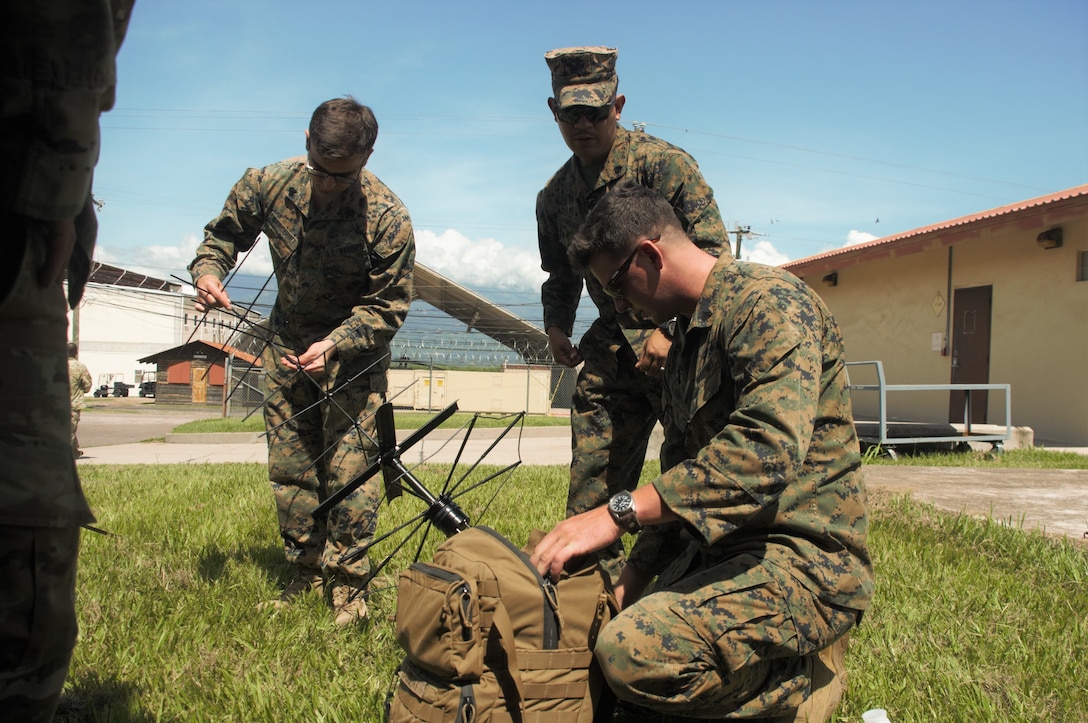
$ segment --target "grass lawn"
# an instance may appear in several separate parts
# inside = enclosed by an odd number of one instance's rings
[[[392,635],[396,575],[411,559],[404,552],[373,585],[370,622],[339,630],[316,595],[282,611],[257,611],[257,603],[276,598],[287,578],[264,466],[255,464],[80,467],[86,492],[108,537],[84,532],[78,591],[81,637],[70,672],[63,721],[380,721],[382,703],[402,655]],[[853,635],[847,660],[851,685],[835,720],[856,723],[868,708],[886,707],[893,721],[1085,721],[1088,714],[1088,551],[1078,544],[942,511],[904,498],[873,493],[870,545],[877,574],[877,594],[862,626]],[[563,514],[567,474],[566,466],[518,467],[501,488],[487,484],[460,500],[471,518],[523,543],[532,528],[548,529]],[[383,509],[383,531],[420,512],[419,502],[402,496]],[[418,472],[435,487],[446,470],[434,465]],[[433,533],[422,550],[427,558],[438,539]],[[392,539],[380,545],[379,556],[393,547]],[[645,479],[656,475],[656,465],[647,465]]]

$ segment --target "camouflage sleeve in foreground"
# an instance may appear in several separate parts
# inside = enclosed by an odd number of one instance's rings
[[[386,347],[403,324],[408,313],[413,293],[413,276],[415,257],[414,229],[407,210],[391,192],[387,194],[384,185],[379,183],[370,185],[375,192],[368,194],[368,206],[371,217],[368,221],[372,242],[371,255],[372,259],[367,290],[361,295],[348,318],[326,337],[336,343],[337,352],[341,359],[348,361],[368,351]],[[383,189],[379,194],[376,187]]]
[[[755,548],[770,561],[787,568],[823,600],[855,609],[866,609],[872,593],[872,571],[867,545],[868,519],[858,446],[847,389],[841,334],[822,301],[802,282],[780,269],[724,260],[717,265],[691,322],[678,333],[666,369],[665,434],[670,444],[682,444],[686,458],[653,482],[667,506],[679,515],[689,533],[710,556]],[[640,569],[657,572],[667,563],[640,540],[630,558]]]
[[[232,188],[219,215],[205,226],[203,243],[197,248],[194,260],[188,266],[194,283],[203,275],[214,275],[222,281],[235,265],[239,254],[246,252],[253,246],[261,230],[266,214],[261,188],[262,169],[250,168]]]
[[[0,36],[0,158],[5,173],[0,174],[0,208],[36,219],[57,220],[76,217],[83,208],[91,189],[92,174],[99,155],[99,115],[113,106],[116,77],[116,55],[122,43],[134,0],[51,0],[47,2],[6,2]]]

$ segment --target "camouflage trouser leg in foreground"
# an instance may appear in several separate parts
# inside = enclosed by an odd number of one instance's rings
[[[4,581],[0,596],[0,719],[30,723],[51,720],[64,684],[77,636],[75,589],[79,536],[79,527],[43,528],[0,526],[0,578]]]
[[[0,211],[0,242],[8,253],[0,273],[0,355],[0,445],[0,557],[0,721],[50,721],[66,677],[77,636],[75,593],[80,524],[94,521],[82,492],[71,451],[70,396],[65,345],[67,324],[65,296],[59,284],[42,289],[36,278],[48,248],[46,227]]]
[[[268,399],[265,409],[266,428],[270,430],[269,455],[269,474],[288,561],[305,568],[321,569],[330,578],[334,577],[355,587],[363,587],[370,570],[366,551],[377,523],[378,507],[382,498],[381,475],[374,476],[330,512],[327,522],[313,518],[312,511],[324,499],[365,470],[377,449],[372,442],[374,431],[373,414],[384,401],[385,373],[353,377],[334,361],[326,376],[315,380],[300,375],[293,377],[283,369],[268,375]]]
[[[626,343],[610,350],[607,340],[592,339],[595,330],[591,329],[583,338],[580,346],[585,362],[579,374],[571,414],[572,440],[572,460],[566,513],[568,517],[604,505],[615,492],[633,489],[637,486],[646,457],[649,438],[661,412],[659,382],[636,370],[634,353]],[[601,562],[615,581],[623,565],[623,545],[618,542],[601,551]]]
[[[857,620],[856,611],[829,606],[818,599],[788,573],[748,553],[701,570],[639,600],[604,627],[594,651],[611,688],[620,699],[660,713],[697,718],[721,718],[731,714],[738,718],[773,717],[794,711],[809,696],[815,655],[850,630]]]

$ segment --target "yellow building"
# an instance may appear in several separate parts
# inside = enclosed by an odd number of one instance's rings
[[[787,263],[782,266],[802,278],[823,297],[843,329],[848,361],[881,360],[888,384],[1011,384],[1011,425],[1032,428],[1036,445],[1088,445],[1088,184],[1082,186]],[[962,392],[903,393],[888,399],[888,419],[933,422],[963,422]],[[971,422],[1005,424],[1004,394],[991,392],[972,401]],[[876,395],[854,394],[855,414],[860,418],[876,418]]]

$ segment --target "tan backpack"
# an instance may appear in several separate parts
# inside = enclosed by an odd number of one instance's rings
[[[395,626],[398,641],[406,653],[388,702],[388,719],[391,723],[430,722],[519,721],[523,723],[590,723],[598,710],[611,716],[611,697],[592,654],[598,632],[617,611],[616,598],[606,575],[594,561],[553,584],[531,566],[528,554],[491,528],[474,526],[451,536],[438,547],[431,563],[416,562],[400,575]]]

